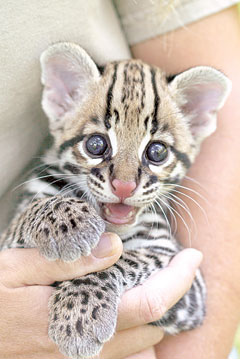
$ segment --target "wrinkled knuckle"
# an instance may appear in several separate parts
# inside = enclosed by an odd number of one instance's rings
[[[163,296],[157,296],[152,294],[152,292],[150,296],[147,292],[145,292],[141,299],[140,306],[140,314],[142,318],[145,323],[149,323],[157,320],[161,318],[166,312],[168,308]]]
[[[0,255],[0,268],[2,269],[6,268],[6,267],[10,261],[11,264],[10,257],[10,256],[7,250],[5,252],[5,250],[1,252]]]
[[[60,276],[64,276],[66,273],[67,270],[68,274],[71,270],[71,266],[60,260],[56,260],[55,262],[54,260],[54,270],[56,274],[56,275]]]
[[[9,270],[7,271],[15,270],[16,266],[17,268],[17,263],[19,259],[18,257],[19,251],[18,249],[8,249],[1,252],[0,253],[0,270]]]
[[[57,280],[63,280],[73,278],[75,277],[77,273],[77,269],[76,262],[65,262],[60,260],[56,260],[55,263],[54,273],[56,274],[55,277],[59,279]]]

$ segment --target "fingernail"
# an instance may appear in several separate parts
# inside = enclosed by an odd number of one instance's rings
[[[170,263],[171,266],[171,263],[175,265],[179,265],[179,267],[182,267],[183,264],[187,265],[188,267],[194,269],[192,270],[196,270],[199,266],[203,258],[203,254],[198,250],[192,248],[188,248],[183,250],[174,257]]]
[[[117,241],[116,236],[112,233],[104,233],[101,237],[99,242],[96,248],[95,247],[91,254],[98,258],[108,257],[113,255],[114,254],[115,254],[117,246]]]
[[[198,267],[202,261],[203,257],[203,253],[198,250],[192,248],[190,249],[189,247],[188,251],[188,255],[190,255],[190,260],[191,264],[195,267]]]

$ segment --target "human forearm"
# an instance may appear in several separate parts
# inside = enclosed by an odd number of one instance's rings
[[[218,14],[207,18],[191,25],[186,29],[180,29],[171,34],[151,40],[133,47],[134,56],[161,67],[170,73],[176,73],[193,66],[200,65],[208,65],[218,68],[228,75],[233,82],[233,90],[229,100],[219,116],[217,133],[210,137],[204,145],[196,163],[188,174],[206,188],[205,196],[210,204],[201,203],[207,213],[209,224],[207,225],[200,209],[190,200],[183,196],[196,222],[198,230],[193,246],[202,250],[204,254],[203,271],[206,278],[208,289],[207,317],[204,325],[197,330],[173,338],[169,338],[162,342],[158,349],[158,358],[179,358],[179,352],[184,359],[212,358],[225,359],[230,349],[236,326],[240,318],[240,288],[239,273],[240,251],[239,241],[240,235],[238,220],[240,213],[239,203],[240,193],[239,183],[240,167],[240,145],[239,141],[240,125],[240,111],[238,103],[240,96],[240,88],[239,84],[240,72],[239,62],[240,58],[240,34],[236,8],[232,8]],[[185,246],[189,246],[188,237],[183,225],[179,223],[179,237],[184,239]],[[199,186],[187,180],[183,185],[187,186],[199,191]],[[195,197],[191,195],[196,201],[200,199]],[[189,195],[189,191],[184,192]]]

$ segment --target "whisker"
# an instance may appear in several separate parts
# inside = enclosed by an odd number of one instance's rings
[[[38,177],[25,181],[22,183],[13,188],[12,191],[14,191],[22,186],[23,186],[29,183],[46,178],[50,177],[54,177],[54,176],[53,174],[48,174],[50,175],[46,175]],[[76,177],[76,175],[57,173],[59,174],[55,174],[55,176],[58,175],[60,176],[60,175],[65,177],[65,178],[69,178]],[[57,178],[55,177],[58,180],[56,181],[59,181],[64,178],[60,177],[61,178]],[[56,182],[53,182],[50,184],[54,183]]]
[[[164,211],[164,210],[160,203],[155,199],[154,201],[158,206],[161,210],[161,211],[163,214],[167,224],[169,231],[169,238],[170,240],[172,236],[172,232],[170,224],[166,214]]]
[[[169,203],[169,206],[167,202],[166,205],[171,215],[171,218],[173,221],[174,230],[173,235],[175,235],[177,231],[177,222],[175,214],[174,214],[170,205]],[[165,195],[161,195],[164,197],[168,199],[170,198],[168,197],[164,194]],[[158,198],[160,199],[159,196]],[[168,203],[168,200],[167,201]]]
[[[189,208],[185,202],[183,200],[176,196],[171,193],[169,193],[169,196],[163,195],[163,196],[167,198],[174,204],[178,207],[178,208],[181,213],[181,208],[185,211],[188,215],[191,221],[192,224],[193,222],[194,232],[196,235],[197,233],[197,228],[196,223],[193,216],[192,215]],[[194,236],[193,238],[195,238]]]
[[[183,217],[179,214],[177,210],[175,210],[172,206],[171,208],[182,221],[188,233],[189,246],[191,247],[191,232],[186,222]],[[166,206],[166,204],[163,200],[163,199],[159,197],[159,201],[160,199],[162,203],[163,202]]]
[[[188,180],[194,183],[195,184],[196,184],[203,190],[207,192],[208,191],[206,187],[201,184],[200,182],[193,178],[189,176],[185,175],[184,179]]]
[[[42,163],[30,169],[26,173],[27,176],[31,174],[33,172],[39,168],[44,167],[47,169],[51,167],[52,165],[59,164],[59,160],[57,160],[55,161],[46,163]],[[39,159],[44,159],[41,157],[36,157]]]
[[[151,203],[149,208],[151,209],[153,213],[157,216],[156,208],[154,207],[153,203]],[[148,237],[147,236],[147,240],[151,234],[152,231],[154,227],[153,228],[153,223],[152,221],[151,226]],[[157,221],[157,229],[159,229],[159,224]]]
[[[178,191],[174,189],[174,190],[171,191],[179,194],[182,195],[192,201],[201,211],[202,212],[207,223],[209,224],[208,217],[206,212],[202,206],[194,199],[190,196],[186,194],[183,192]]]
[[[177,184],[174,184],[174,186],[179,188],[184,189],[191,192],[195,194],[207,203],[209,204],[208,200],[205,197],[195,190],[192,189],[188,187]],[[172,186],[172,184],[170,183],[161,184],[164,186],[162,187],[167,186]],[[182,193],[181,191],[180,193]]]
[[[55,183],[61,180],[61,178],[58,178],[60,179],[55,179],[57,180],[53,181],[45,186],[39,191],[38,191],[32,199],[31,204],[41,192],[45,192],[47,188],[51,186]],[[66,189],[69,185],[70,186],[74,185],[74,183],[71,183],[65,186],[58,192],[57,193],[56,195],[59,195],[64,188],[65,187]]]

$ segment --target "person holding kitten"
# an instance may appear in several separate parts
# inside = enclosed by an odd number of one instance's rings
[[[133,55],[149,63],[157,65],[170,73],[176,73],[197,65],[207,65],[219,68],[233,81],[233,90],[227,105],[222,111],[217,133],[209,139],[190,175],[207,188],[209,207],[204,204],[211,225],[207,227],[196,207],[188,203],[198,227],[197,239],[193,246],[203,251],[204,257],[203,269],[208,286],[208,313],[204,325],[195,331],[185,333],[173,338],[165,338],[154,349],[146,349],[161,340],[162,334],[158,328],[146,327],[141,325],[156,319],[148,317],[141,321],[135,322],[139,312],[138,302],[134,301],[130,290],[122,301],[119,317],[119,333],[112,348],[103,350],[102,358],[122,358],[145,349],[140,358],[178,358],[180,353],[186,358],[226,358],[230,349],[233,335],[239,318],[239,309],[238,266],[240,255],[238,242],[238,203],[239,189],[236,182],[239,159],[239,145],[236,136],[238,128],[238,85],[239,27],[236,7],[232,1],[219,1],[216,7],[204,8],[202,1],[200,6],[206,10],[200,12],[198,2],[193,0],[191,5],[170,3],[171,7],[166,9],[159,3],[145,2],[146,7],[140,8],[138,14],[133,1],[125,14],[124,1],[116,4],[124,26]],[[39,75],[34,70],[37,66],[37,59],[42,51],[51,43],[61,39],[79,43],[90,51],[93,57],[101,63],[111,60],[123,58],[129,55],[111,3],[85,6],[79,2],[77,9],[69,9],[66,1],[54,8],[39,6],[33,2],[26,12],[17,5],[8,20],[5,31],[2,35],[8,46],[3,45],[2,66],[6,89],[8,109],[2,117],[4,121],[10,116],[3,139],[4,149],[2,153],[8,154],[7,160],[1,162],[7,168],[12,167],[5,182],[5,188],[27,162],[38,144],[33,141],[20,148],[18,153],[19,163],[15,163],[15,151],[19,143],[30,137],[41,139],[40,132],[41,125],[37,123],[36,116],[39,110],[39,101],[40,89],[38,82]],[[13,257],[4,252],[0,254],[0,263],[2,267],[2,306],[3,330],[0,351],[2,357],[20,358],[34,358],[48,356],[57,357],[56,349],[47,340],[46,330],[47,326],[46,300],[32,310],[32,303],[36,303],[36,297],[47,298],[52,288],[47,286],[54,281],[65,279],[65,272],[59,263],[56,270],[54,263],[45,264],[33,249],[17,251]],[[183,283],[167,298],[166,308],[176,302],[190,284],[193,273],[200,260],[199,255],[185,252],[179,260],[182,267],[189,268],[189,276],[186,276],[186,288]],[[101,264],[96,263],[92,266],[79,264],[79,272],[74,268],[66,268],[70,278],[90,270],[95,271],[111,265],[121,253],[121,245],[114,236],[116,244],[110,259]],[[88,10],[97,23],[88,22],[88,31],[93,29],[91,41],[83,35],[83,23]],[[29,328],[35,328],[34,346],[27,336],[29,332],[24,332],[24,323],[30,323]],[[139,331],[134,333],[147,347],[132,346],[134,330],[137,326]],[[183,227],[179,224],[179,238],[187,238]],[[16,95],[14,81],[22,86],[22,92]],[[163,277],[155,282],[156,288],[164,279],[164,271],[158,275]],[[159,299],[166,290],[165,286],[159,288]],[[121,344],[123,340],[130,352],[124,352]],[[10,5],[4,5],[2,15],[10,9]],[[178,25],[174,25],[173,14],[177,14]],[[41,26],[42,20],[48,28],[47,34]],[[179,263],[174,262],[173,266],[176,274]],[[148,27],[142,23],[146,13]],[[15,333],[9,323],[13,323],[18,330]],[[23,25],[29,27],[33,30],[24,32]],[[129,323],[124,335],[123,326],[125,322]],[[6,146],[9,136],[13,142],[10,146]],[[7,78],[7,70],[16,76]],[[16,344],[9,349],[8,340]],[[105,48],[111,48],[107,59]],[[36,75],[33,81],[30,75],[32,70]],[[161,10],[164,15],[164,22],[160,18]],[[43,267],[42,278],[37,276]],[[180,26],[195,21],[185,28]],[[17,268],[21,268],[19,275],[15,274]],[[13,308],[18,308],[16,317]],[[109,21],[102,21],[106,15]],[[190,17],[191,9],[195,16]],[[14,39],[8,38],[14,33]],[[40,136],[33,136],[35,131]],[[10,101],[16,105],[9,106]],[[12,54],[10,62],[8,54]],[[42,317],[42,322],[36,320]],[[222,284],[216,285],[217,280]],[[116,35],[119,40],[116,44]],[[14,161],[14,166],[9,165]],[[18,307],[19,303],[25,304]],[[161,26],[156,26],[160,22]]]

